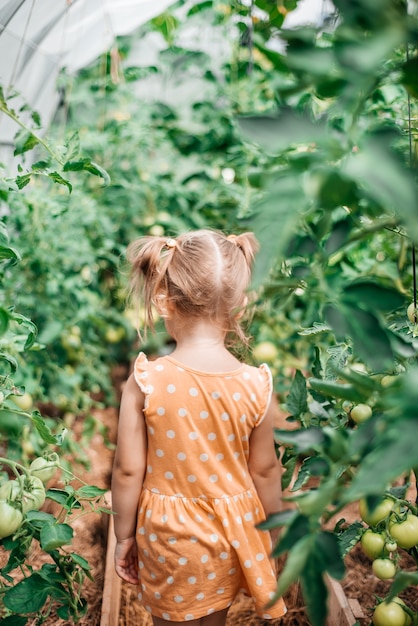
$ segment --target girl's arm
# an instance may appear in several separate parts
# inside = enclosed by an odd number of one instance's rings
[[[117,542],[115,556],[115,565],[117,573],[125,580],[134,584],[138,583],[135,535],[138,504],[145,473],[146,465],[147,439],[145,421],[143,411],[145,399],[132,374],[126,384],[122,395],[119,418],[117,443],[112,476],[112,508],[115,513],[114,520],[114,525]]]
[[[282,508],[281,471],[279,462],[277,458],[274,444],[273,431],[273,427],[278,411],[277,403],[273,396],[265,416],[261,423],[254,428],[250,437],[249,448],[249,470],[267,517],[273,513],[279,512]]]

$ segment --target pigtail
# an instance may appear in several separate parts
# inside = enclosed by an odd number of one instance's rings
[[[175,240],[162,237],[146,236],[133,241],[127,248],[127,259],[131,266],[129,299],[137,304],[142,300],[145,311],[145,328],[154,328],[154,315],[153,311],[158,295],[167,291],[167,268],[176,245]]]
[[[249,267],[251,267],[253,263],[256,253],[258,252],[259,246],[258,242],[255,236],[252,232],[246,232],[239,235],[230,235],[226,238],[237,246],[242,252]]]

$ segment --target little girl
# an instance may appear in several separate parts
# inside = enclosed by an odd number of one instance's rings
[[[232,332],[244,339],[240,323],[257,243],[253,233],[227,237],[217,231],[199,230],[175,238],[143,237],[129,245],[128,258],[132,267],[131,280],[133,294],[141,297],[146,309],[147,326],[153,328],[153,308],[161,315],[176,346],[172,354],[150,361],[140,352],[123,392],[112,481],[112,496],[116,539],[115,566],[119,577],[140,587],[139,599],[152,617],[154,626],[189,623],[193,626],[224,626],[230,605],[241,590],[252,596],[257,613],[264,619],[278,618],[287,611],[282,599],[267,607],[276,590],[276,574],[270,557],[272,546],[269,533],[256,528],[268,515],[281,509],[280,470],[274,447],[273,424],[277,408],[272,396],[271,374],[265,363],[257,368],[238,361],[225,346],[225,340]]]

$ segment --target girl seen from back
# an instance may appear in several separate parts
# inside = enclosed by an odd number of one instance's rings
[[[277,587],[274,565],[270,558],[272,547],[270,534],[255,527],[269,515],[281,509],[280,469],[274,448],[273,427],[277,406],[272,396],[272,380],[267,364],[256,368],[241,362],[225,347],[226,339],[232,334],[245,339],[239,322],[247,301],[246,295],[257,242],[252,232],[228,237],[216,231],[202,230],[181,235],[176,239],[143,236],[128,247],[132,292],[146,307],[147,326],[153,328],[153,308],[164,318],[167,330],[176,344],[172,354],[149,361],[143,353],[139,354],[122,396],[112,483],[112,499],[116,537],[115,566],[120,578],[139,587],[139,599],[152,617],[154,626],[189,623],[193,626],[224,626],[229,608],[241,590],[253,597],[257,614],[265,619],[279,618],[287,611],[282,599],[268,607]]]

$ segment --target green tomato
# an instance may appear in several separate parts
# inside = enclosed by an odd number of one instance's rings
[[[381,501],[373,510],[368,509],[366,498],[362,498],[359,502],[359,513],[362,520],[370,526],[376,526],[380,522],[386,519],[391,511],[395,508],[396,505],[394,500],[385,497]]]
[[[414,324],[416,323],[416,319],[418,322],[418,311],[415,307],[414,302],[410,303],[407,309],[407,315],[410,322]]]
[[[388,603],[382,602],[375,608],[372,620],[374,626],[408,626],[411,622],[410,617],[402,607],[406,605],[404,603],[400,598],[396,597]]]
[[[396,551],[398,546],[396,542],[394,541],[389,541],[385,543],[385,549],[387,552],[391,552],[391,553]]]
[[[5,481],[0,487],[0,499],[3,499],[11,503],[15,503],[20,506],[23,513],[24,514],[31,510],[37,510],[44,504],[46,496],[44,487],[42,481],[38,478],[33,476],[29,479],[21,475],[20,479]]]
[[[389,529],[390,533],[393,538],[401,548],[408,549],[418,544],[418,517],[408,512],[404,521],[391,523]]]
[[[366,404],[362,404],[360,403],[351,409],[350,414],[351,418],[354,422],[358,424],[362,423],[366,421],[370,418],[372,414],[372,410],[370,406]]]
[[[21,525],[23,520],[23,516],[21,512],[16,508],[5,500],[0,498],[0,539],[12,535],[19,529]]]
[[[381,580],[385,580],[393,578],[396,572],[396,567],[395,563],[391,560],[387,558],[378,558],[373,561],[372,565],[372,569],[375,576]]]
[[[256,344],[253,350],[253,355],[256,360],[260,362],[266,361],[270,363],[275,361],[278,356],[278,350],[275,344],[270,341],[263,341],[257,344]]]
[[[360,541],[362,549],[367,556],[371,559],[375,559],[381,555],[385,546],[385,534],[373,532],[369,527],[363,534]]]
[[[38,457],[32,461],[29,468],[31,475],[37,477],[44,483],[48,482],[55,474],[57,469],[58,456],[55,452],[48,457],[50,458]]]

